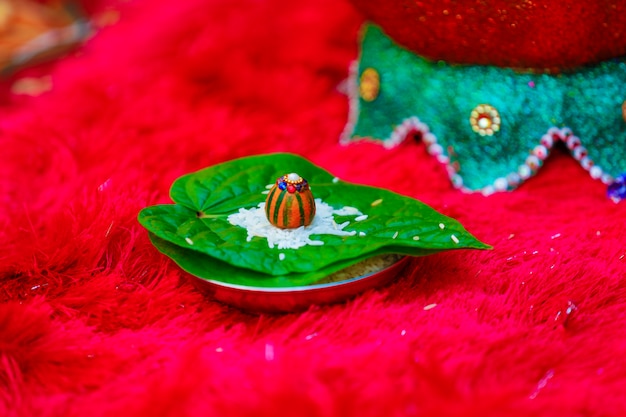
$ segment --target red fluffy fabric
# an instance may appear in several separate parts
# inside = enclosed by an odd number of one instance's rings
[[[626,335],[624,328],[626,305],[626,205],[609,202],[603,185],[593,180],[564,152],[554,154],[539,174],[515,192],[485,197],[452,190],[443,168],[415,141],[389,151],[372,144],[338,145],[338,138],[347,120],[348,99],[338,90],[356,53],[357,32],[361,18],[348,4],[331,0],[205,1],[139,0],[121,5],[121,22],[100,31],[77,55],[60,61],[52,69],[53,90],[35,98],[5,94],[0,123],[0,415],[13,416],[407,416],[617,416],[626,414]],[[474,235],[494,246],[493,251],[459,251],[416,259],[392,284],[338,304],[285,315],[254,315],[217,303],[196,291],[185,273],[153,248],[135,216],[143,206],[168,202],[168,188],[182,174],[239,156],[287,150],[301,154],[346,180],[385,187],[419,199],[460,220]]]

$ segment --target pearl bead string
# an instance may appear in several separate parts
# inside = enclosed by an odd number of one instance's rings
[[[512,190],[518,187],[521,183],[537,173],[549,155],[552,148],[559,142],[564,143],[572,155],[589,174],[594,179],[598,180],[609,186],[613,181],[612,176],[605,172],[588,157],[586,148],[582,145],[582,141],[572,133],[571,129],[565,128],[552,127],[541,137],[540,142],[530,153],[523,164],[519,166],[517,171],[509,173],[506,177],[496,178],[493,183],[478,190],[473,190],[464,186],[463,179],[458,173],[460,167],[457,160],[452,162],[442,146],[438,142],[436,137],[425,123],[421,122],[417,117],[413,116],[405,120],[394,129],[389,137],[383,140],[382,146],[388,149],[395,147],[412,135],[419,135],[429,154],[435,157],[445,168],[454,187],[468,193],[479,191],[484,195],[488,195],[498,192]]]

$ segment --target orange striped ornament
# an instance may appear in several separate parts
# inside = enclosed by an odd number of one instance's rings
[[[291,229],[309,225],[313,220],[315,213],[315,202],[308,183],[305,179],[294,173],[290,173],[279,177],[270,190],[266,200],[265,211],[269,222],[273,225],[282,229]]]

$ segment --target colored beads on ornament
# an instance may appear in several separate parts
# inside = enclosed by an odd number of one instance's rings
[[[275,226],[282,229],[291,229],[310,225],[313,220],[316,211],[314,198],[307,181],[299,175],[295,173],[289,173],[278,178],[270,190],[265,203],[265,209],[267,218],[270,223]]]
[[[473,109],[470,115],[470,124],[473,131],[483,136],[490,136],[499,131],[500,129],[501,119],[499,113],[496,108],[487,104],[480,104]]]
[[[621,174],[615,178],[613,182],[608,186],[607,190],[607,194],[609,198],[616,202],[620,201],[626,198],[626,174]]]
[[[360,80],[359,88],[359,92],[361,97],[364,101],[369,102],[374,101],[378,97],[380,90],[380,77],[379,72],[372,68],[366,68],[361,75]]]

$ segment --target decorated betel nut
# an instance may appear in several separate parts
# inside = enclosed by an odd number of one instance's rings
[[[313,220],[316,210],[314,198],[307,181],[296,173],[289,173],[278,178],[270,190],[266,200],[265,208],[267,217],[270,223],[275,226],[284,229],[291,229],[309,225]]]

